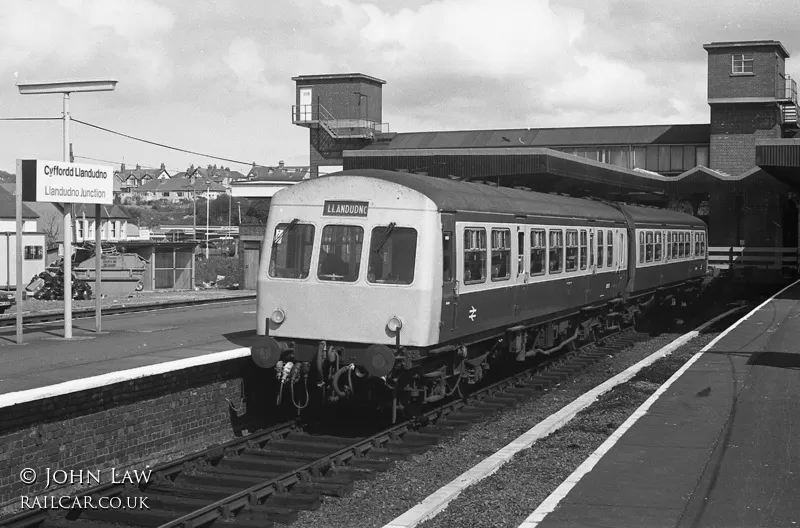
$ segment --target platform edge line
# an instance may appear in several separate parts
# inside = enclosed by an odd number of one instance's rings
[[[0,409],[41,399],[55,397],[123,382],[130,381],[156,375],[243,357],[250,355],[250,349],[242,347],[225,351],[211,353],[198,356],[160,363],[73,380],[28,390],[0,394]]]
[[[536,528],[548,514],[553,512],[560,502],[584,476],[590,472],[599,461],[634,424],[643,416],[661,395],[706,352],[729,333],[779,295],[800,282],[799,280],[783,288],[746,314],[722,332],[693,356],[660,387],[602,444],[558,487],[520,524],[517,528]],[[736,308],[706,323],[708,325],[740,309]]]
[[[573,418],[579,412],[593,403],[598,397],[616,386],[629,380],[641,370],[695,338],[701,332],[718,320],[742,308],[737,308],[708,321],[697,328],[677,338],[657,351],[585,393],[555,413],[546,418],[493,454],[483,460],[431,494],[421,502],[383,526],[382,528],[412,528],[436,516],[458,497],[463,490],[494,473],[518,452],[529,447],[539,440],[559,429]]]

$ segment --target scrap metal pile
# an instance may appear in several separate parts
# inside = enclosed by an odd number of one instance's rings
[[[35,276],[31,281],[26,288],[27,295],[42,300],[64,300],[64,281],[63,264],[55,269],[51,268]],[[79,279],[73,273],[72,278],[72,298],[76,300],[88,300],[92,298],[92,290],[87,282]]]

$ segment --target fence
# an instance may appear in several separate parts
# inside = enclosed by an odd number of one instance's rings
[[[708,265],[722,270],[729,270],[739,268],[752,268],[777,270],[788,269],[797,271],[800,264],[800,255],[796,247],[708,247]]]

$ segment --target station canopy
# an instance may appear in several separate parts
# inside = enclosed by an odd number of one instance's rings
[[[764,139],[756,141],[756,164],[772,176],[795,190],[800,192],[800,138],[791,138],[787,139]]]
[[[581,197],[589,196],[608,200],[640,203],[649,205],[664,206],[668,200],[667,191],[668,182],[672,179],[655,173],[638,169],[631,170],[544,148],[523,147],[493,148],[345,150],[343,154],[344,170],[365,169],[380,169],[411,172],[436,177],[483,182],[497,186],[524,188],[534,191]]]

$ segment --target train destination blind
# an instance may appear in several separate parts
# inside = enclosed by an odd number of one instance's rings
[[[358,217],[366,217],[368,213],[368,202],[354,201],[326,201],[324,203],[323,216],[335,216]]]

